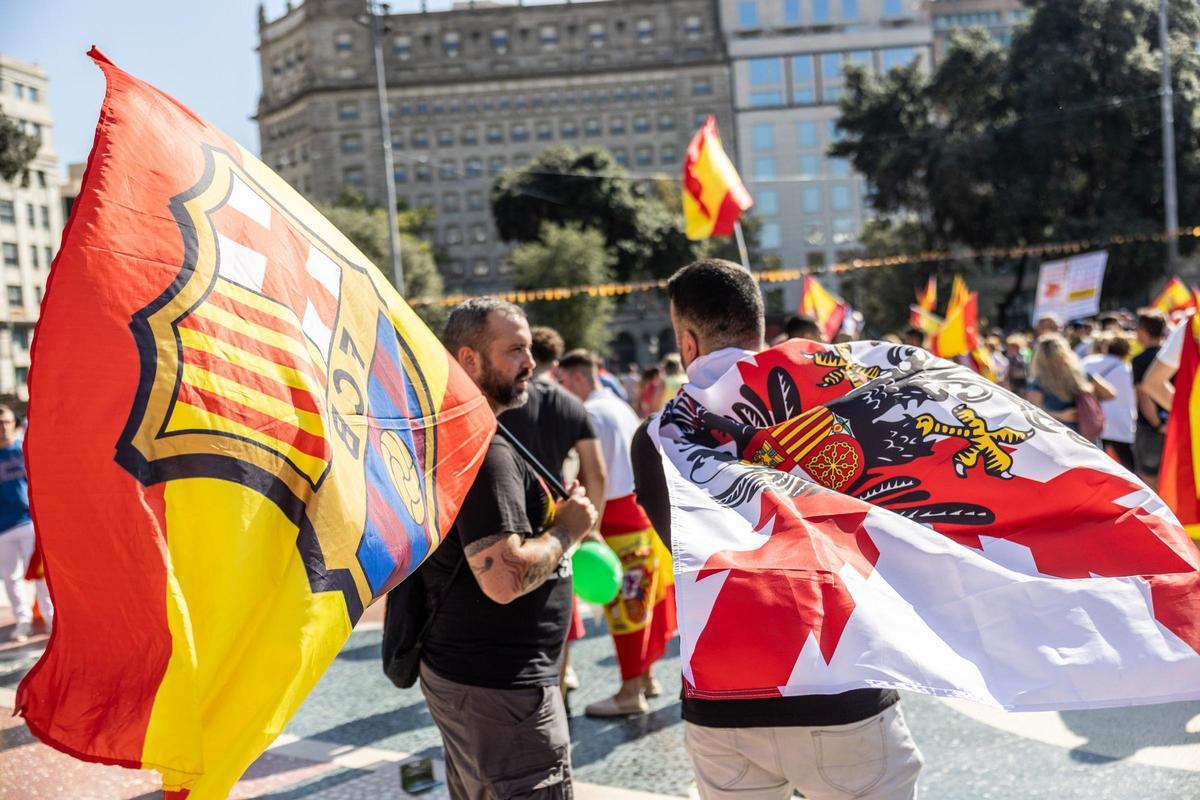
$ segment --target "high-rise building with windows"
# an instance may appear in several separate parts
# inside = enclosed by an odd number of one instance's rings
[[[59,190],[58,163],[53,140],[53,118],[47,102],[48,75],[37,66],[0,54],[0,110],[26,134],[40,138],[41,146],[25,174],[10,182],[0,181],[0,253],[5,283],[4,301],[0,306],[0,397],[22,401],[28,400],[27,380],[30,346],[50,264],[58,248],[62,227],[62,208]]]
[[[828,157],[826,153],[838,136],[837,122],[845,70],[855,64],[877,74],[916,61],[927,67],[930,61],[931,27],[920,0],[720,0],[720,13],[732,66],[738,162],[763,224],[760,236],[762,247],[779,255],[787,268],[826,266],[856,248],[867,208],[865,182],[844,159]],[[799,287],[789,283],[785,304],[793,307]]]
[[[263,87],[258,112],[263,160],[311,200],[329,203],[351,188],[382,205],[386,180],[392,179],[404,204],[435,209],[434,236],[445,257],[439,265],[448,292],[484,292],[512,286],[505,258],[510,246],[498,240],[490,215],[489,194],[493,178],[505,169],[522,166],[550,145],[604,146],[635,175],[678,174],[689,138],[708,114],[715,114],[727,139],[734,140],[729,71],[714,5],[706,0],[619,0],[527,6],[486,2],[458,3],[450,10],[388,15],[384,47],[395,168],[393,176],[383,175],[374,67],[369,30],[360,23],[362,0],[306,0],[272,21],[259,14],[259,48]]]
[[[927,6],[933,33],[933,54],[935,62],[940,62],[948,46],[951,34],[955,31],[976,27],[983,28],[999,42],[1006,46],[1010,43],[1013,27],[1028,18],[1029,11],[1020,0],[929,0]]]

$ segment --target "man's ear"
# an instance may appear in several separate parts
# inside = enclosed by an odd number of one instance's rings
[[[463,345],[456,354],[456,359],[470,377],[474,378],[480,370],[481,362],[480,354],[472,348]]]
[[[693,329],[685,327],[682,332],[683,336],[679,344],[681,360],[686,367],[700,355],[699,338]]]

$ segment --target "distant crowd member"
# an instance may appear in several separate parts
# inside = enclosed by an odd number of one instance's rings
[[[635,408],[640,418],[645,418],[660,411],[664,403],[664,383],[661,371],[658,366],[651,366],[644,370],[641,376],[637,391],[637,403]]]
[[[1140,386],[1140,392],[1151,401],[1159,412],[1159,417],[1164,420],[1162,431],[1165,432],[1165,421],[1174,402],[1175,389],[1172,381],[1180,366],[1184,342],[1190,330],[1190,317],[1187,317],[1171,331],[1145,371]]]
[[[1131,368],[1128,359],[1132,345],[1127,337],[1111,334],[1102,334],[1093,340],[1099,351],[1085,357],[1081,363],[1085,373],[1093,380],[1098,377],[1112,385],[1115,397],[1101,403],[1106,418],[1101,442],[1104,448],[1114,454],[1119,462],[1132,472],[1136,471],[1133,449],[1136,426],[1136,397]]]
[[[717,798],[790,798],[796,788],[807,797],[829,800],[904,800],[916,797],[916,782],[923,762],[898,707],[899,695],[893,690],[857,689],[835,694],[740,700],[707,700],[683,696],[684,746],[692,762],[701,800]],[[696,262],[674,273],[667,290],[678,345],[692,385],[706,389],[740,359],[763,350],[764,323],[762,303],[757,283],[738,265],[714,259]],[[670,544],[672,514],[688,514],[686,508],[671,509],[661,455],[643,423],[635,436],[632,453],[637,496],[666,545]]]
[[[621,384],[625,391],[627,400],[636,411],[638,403],[638,390],[641,378],[641,370],[637,363],[631,362],[626,366],[625,372],[620,377]]]
[[[1102,430],[1089,431],[1081,427],[1080,407],[1086,404],[1081,396],[1087,394],[1097,401],[1112,400],[1116,393],[1105,380],[1098,376],[1090,380],[1085,375],[1076,356],[1065,338],[1059,335],[1045,335],[1038,339],[1031,365],[1032,378],[1027,388],[1027,397],[1054,418],[1098,443]]]
[[[619,596],[604,609],[614,642],[622,683],[615,695],[587,706],[585,713],[598,718],[647,713],[646,697],[657,697],[663,689],[652,673],[653,664],[661,658],[676,629],[671,557],[656,535],[648,518],[635,498],[630,446],[640,420],[631,408],[599,383],[594,356],[583,349],[567,353],[559,363],[560,383],[584,403],[602,446],[608,478],[604,509],[600,525],[601,534],[620,559],[624,576]]]
[[[784,331],[787,339],[805,339],[818,342],[824,342],[823,333],[816,319],[806,314],[791,315],[785,322]]]
[[[0,576],[15,619],[15,625],[8,638],[17,643],[27,641],[31,633],[33,614],[32,601],[24,578],[35,548],[35,533],[29,511],[28,490],[22,441],[18,436],[18,424],[14,410],[6,405],[0,405]],[[52,625],[54,610],[45,582],[40,580],[35,582],[39,610],[48,628]]]
[[[422,568],[430,604],[442,599],[425,642],[420,670],[421,688],[444,743],[446,780],[451,797],[475,799],[516,797],[563,798],[572,797],[568,720],[559,685],[561,655],[571,617],[572,581],[565,553],[594,526],[597,511],[576,484],[569,499],[553,503],[539,478],[501,435],[492,439],[475,482],[466,495],[450,533]],[[523,312],[517,306],[492,298],[475,298],[460,305],[450,315],[443,341],[448,350],[485,395],[495,414],[525,403],[535,363],[530,353],[531,335]]]
[[[672,399],[688,380],[678,353],[671,353],[664,357],[662,364],[663,384],[663,404]]]
[[[1035,330],[1035,334],[1038,338],[1048,335],[1056,335],[1061,333],[1061,321],[1055,316],[1051,314],[1045,315],[1038,319]]]
[[[924,347],[925,343],[925,335],[922,330],[914,326],[910,326],[904,330],[900,338],[903,344],[916,347]]]
[[[1131,360],[1132,376],[1136,391],[1138,412],[1134,446],[1134,455],[1138,476],[1149,486],[1156,489],[1169,408],[1169,398],[1165,404],[1159,404],[1161,399],[1173,393],[1165,392],[1157,385],[1162,380],[1146,381],[1149,368],[1157,357],[1167,331],[1167,318],[1161,311],[1145,310],[1137,315],[1135,334],[1142,351]]]
[[[1025,337],[1018,334],[1013,334],[1005,338],[1005,355],[1008,361],[1008,365],[1006,373],[1006,384],[1009,390],[1019,395],[1024,395],[1028,383],[1030,355]]]

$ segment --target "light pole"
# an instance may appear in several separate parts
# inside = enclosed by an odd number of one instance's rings
[[[1168,273],[1175,274],[1178,267],[1178,216],[1175,159],[1173,96],[1169,55],[1169,44],[1166,0],[1159,0],[1159,41],[1162,59],[1161,80],[1161,101],[1163,153],[1165,222],[1168,250]]]
[[[386,200],[386,209],[388,217],[389,245],[393,282],[398,292],[404,294],[404,281],[400,241],[397,216],[397,199],[394,181],[394,167],[385,68],[382,47],[380,18],[388,15],[390,6],[386,3],[377,3],[372,0],[364,0],[368,25],[370,30],[374,55],[380,131],[382,146]]]

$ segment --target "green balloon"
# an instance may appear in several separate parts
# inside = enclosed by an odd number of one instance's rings
[[[590,540],[583,543],[572,556],[572,565],[574,592],[581,600],[598,605],[606,605],[616,598],[622,582],[622,570],[619,558],[608,546]]]

